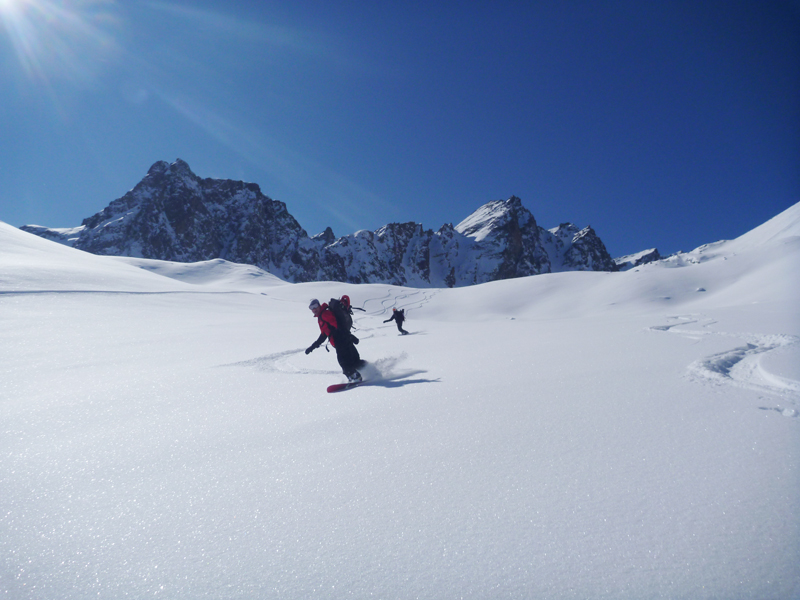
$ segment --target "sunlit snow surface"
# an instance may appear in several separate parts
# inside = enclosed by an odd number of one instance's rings
[[[0,597],[18,599],[149,598],[632,598],[798,598],[800,590],[800,205],[745,236],[622,273],[566,272],[450,290],[420,290],[377,285],[287,284],[253,267],[217,261],[189,265],[89,255],[0,225]],[[346,294],[366,312],[356,312],[356,326],[370,384],[339,394],[326,394],[326,385],[344,380],[331,352],[303,353],[319,334],[307,301]],[[407,309],[409,336],[399,336],[393,323],[384,324],[394,306]]]

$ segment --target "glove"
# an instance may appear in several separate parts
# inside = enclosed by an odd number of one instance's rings
[[[305,350],[305,354],[307,355],[311,353],[315,348],[314,344]]]
[[[359,338],[358,338],[354,335],[351,334],[351,340],[353,344],[357,345],[359,342]]]

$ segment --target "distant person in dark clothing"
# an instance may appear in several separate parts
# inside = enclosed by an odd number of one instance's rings
[[[395,321],[399,332],[404,335],[409,333],[402,328],[402,324],[405,320],[404,309],[399,310],[395,308],[392,309],[393,312],[391,317],[383,322],[387,323],[393,320]]]

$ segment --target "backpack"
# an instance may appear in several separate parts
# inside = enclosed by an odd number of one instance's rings
[[[337,329],[341,332],[350,332],[353,324],[352,315],[349,308],[339,299],[332,298],[328,303],[328,307],[336,318],[337,324]]]

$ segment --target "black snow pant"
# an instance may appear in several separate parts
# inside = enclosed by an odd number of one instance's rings
[[[350,335],[346,334],[345,336],[337,336],[335,339],[335,348],[337,356],[337,360],[344,374],[349,377],[359,367],[361,360],[359,353],[357,349],[351,340]]]

